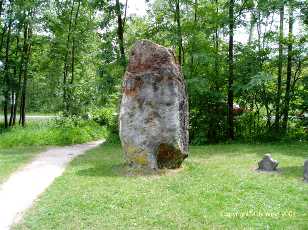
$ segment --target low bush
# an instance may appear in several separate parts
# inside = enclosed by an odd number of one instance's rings
[[[119,143],[120,141],[118,133],[119,133],[119,122],[117,110],[115,107],[106,107],[104,108],[96,109],[92,111],[90,116],[93,121],[94,121],[101,125],[106,127],[107,131],[106,140],[109,143]]]
[[[0,148],[5,148],[15,146],[24,146],[47,145],[65,145],[81,143],[97,139],[104,138],[107,136],[107,128],[100,125],[92,120],[84,120],[78,117],[73,116],[64,118],[63,117],[48,121],[33,121],[28,123],[26,127],[16,127],[8,129],[1,129],[0,134],[1,135],[0,142]]]

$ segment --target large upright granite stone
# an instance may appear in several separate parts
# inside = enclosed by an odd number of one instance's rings
[[[276,169],[278,165],[278,161],[273,159],[270,154],[264,154],[263,158],[262,160],[258,162],[259,170],[268,171],[272,171],[276,170]]]
[[[155,169],[160,168],[178,168],[187,156],[188,152],[188,106],[185,83],[180,68],[175,59],[174,53],[169,49],[146,40],[142,40],[135,43],[129,58],[129,63],[123,81],[123,92],[120,111],[120,136],[126,160],[132,166]]]
[[[308,161],[307,159],[304,163],[304,181],[308,183]]]

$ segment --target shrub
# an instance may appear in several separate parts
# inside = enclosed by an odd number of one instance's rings
[[[108,107],[106,108],[96,109],[93,111],[92,112],[92,119],[99,124],[106,127],[110,132],[114,134],[118,134],[118,114],[115,108],[113,107]]]
[[[25,128],[19,126],[8,129],[2,132],[0,140],[0,147],[24,146],[37,145],[67,145],[71,144],[82,143],[93,140],[102,138],[106,138],[107,134],[106,127],[101,126],[93,120],[84,120],[78,117],[75,116],[71,117],[63,117],[52,120],[47,122],[45,121],[37,121],[29,122]]]

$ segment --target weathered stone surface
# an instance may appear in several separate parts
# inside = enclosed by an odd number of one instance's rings
[[[304,181],[308,183],[308,161],[307,159],[304,163]]]
[[[279,163],[278,161],[273,159],[270,154],[265,154],[262,160],[258,162],[259,170],[268,171],[272,171],[276,170],[277,167]]]
[[[146,40],[136,41],[129,58],[129,63],[123,81],[123,92],[120,111],[120,136],[126,160],[132,166],[142,167],[154,169],[161,168],[178,168],[187,156],[188,152],[188,105],[185,85],[183,77],[179,66],[176,62],[173,52],[169,49]]]

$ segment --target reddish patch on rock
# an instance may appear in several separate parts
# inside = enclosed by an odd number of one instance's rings
[[[129,78],[125,81],[124,85],[123,90],[125,94],[125,95],[130,96],[135,96],[137,95],[139,90],[143,83],[143,81],[139,78]]]
[[[165,48],[158,45],[148,48],[147,46],[147,50],[143,50],[144,48],[142,42],[141,43],[134,47],[134,48],[131,53],[131,58],[130,58],[128,66],[127,71],[131,73],[136,73],[152,71],[158,71],[165,65],[169,66],[175,64],[175,58],[170,49],[168,52]],[[143,41],[143,42],[147,43],[147,41]]]

